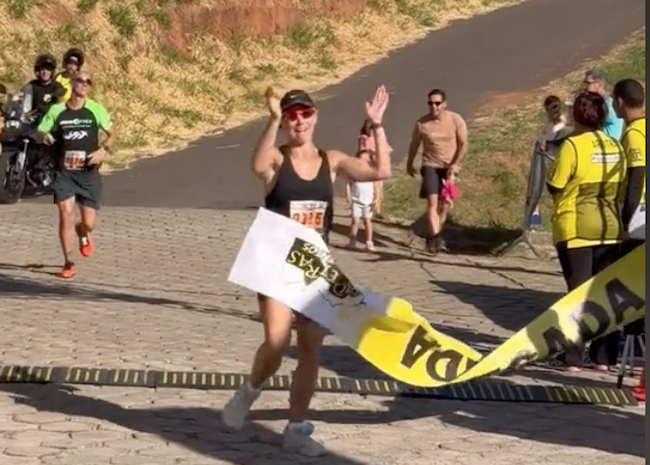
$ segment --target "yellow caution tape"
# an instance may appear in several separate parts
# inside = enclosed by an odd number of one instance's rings
[[[483,357],[467,345],[437,331],[404,300],[396,298],[390,300],[385,316],[371,318],[361,329],[355,349],[362,357],[382,371],[397,380],[417,387],[440,387],[494,374],[557,354],[579,341],[588,342],[645,316],[645,243],[561,299],[492,352]]]

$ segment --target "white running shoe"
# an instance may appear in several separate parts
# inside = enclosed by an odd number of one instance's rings
[[[236,391],[230,400],[226,404],[222,413],[222,420],[228,427],[237,430],[241,430],[243,427],[247,416],[252,406],[259,396],[260,396],[261,390],[256,390],[248,382]]]
[[[313,457],[323,456],[327,451],[323,444],[311,437],[314,431],[314,426],[310,423],[305,422],[301,423],[288,423],[284,431],[283,440],[283,449],[288,452],[291,452],[306,456]]]

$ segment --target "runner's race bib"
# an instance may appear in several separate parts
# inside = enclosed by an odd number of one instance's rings
[[[634,213],[630,222],[628,230],[629,236],[632,239],[645,239],[646,237],[645,227],[646,221],[646,204],[642,204],[637,207]]]
[[[65,169],[73,171],[84,170],[86,167],[87,153],[84,151],[66,151],[64,158],[64,165]]]
[[[323,231],[326,213],[328,202],[322,201],[291,201],[290,206],[290,217],[295,221],[303,225],[318,231]]]

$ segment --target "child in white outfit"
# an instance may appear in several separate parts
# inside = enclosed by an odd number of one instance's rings
[[[351,208],[351,221],[350,240],[349,247],[354,248],[356,244],[356,240],[360,227],[361,219],[364,223],[366,249],[370,251],[376,251],[373,241],[372,217],[379,193],[379,187],[377,182],[353,182],[347,184],[346,189],[347,199]],[[367,150],[360,150],[356,156],[370,163],[371,161],[371,153]]]

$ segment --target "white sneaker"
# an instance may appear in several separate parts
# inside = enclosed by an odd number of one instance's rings
[[[318,457],[324,455],[327,451],[323,444],[311,437],[314,431],[314,426],[310,423],[305,422],[301,423],[288,423],[284,431],[283,444],[283,449],[288,452],[291,452],[310,457]]]
[[[246,384],[236,391],[230,400],[226,404],[222,413],[222,420],[228,427],[237,430],[239,430],[243,428],[246,418],[252,406],[259,396],[262,390],[255,390],[248,381]]]

